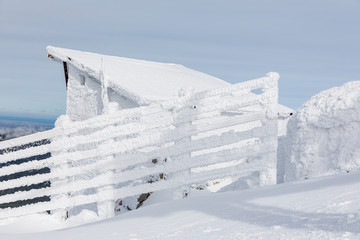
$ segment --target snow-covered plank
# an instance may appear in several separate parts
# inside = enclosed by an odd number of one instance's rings
[[[133,148],[128,150],[133,152],[135,145],[130,142],[137,142],[139,146],[136,148],[140,148],[151,145],[157,145],[169,141],[179,141],[185,136],[191,135],[192,136],[198,134],[199,132],[212,130],[220,127],[249,122],[260,118],[264,115],[260,113],[260,114],[241,116],[236,116],[230,119],[221,119],[226,122],[218,122],[215,124],[204,126],[196,126],[198,125],[191,126],[186,129],[180,128],[167,130],[162,128],[155,128],[154,130],[144,131],[147,127],[142,128],[141,125],[137,128],[141,131],[142,136],[139,135],[135,136],[126,136],[126,139],[120,143],[128,142]],[[22,164],[23,165],[11,165],[0,169],[0,175],[6,173],[24,170],[33,167],[43,167],[45,163],[52,165],[68,162],[68,159],[73,162],[77,160],[93,157],[99,154],[99,152],[95,150],[82,151],[78,150],[77,152],[67,152],[58,154],[40,162],[35,161]],[[58,148],[62,147],[66,149],[76,148],[79,143],[84,144],[94,142],[93,138],[99,140],[99,135],[90,135],[88,138],[82,138],[86,140],[90,139],[93,141],[81,142],[81,138],[75,137],[69,141],[65,138],[60,141],[55,140],[51,147],[55,149],[54,145],[58,145]],[[118,134],[122,134],[111,128],[111,130],[100,135],[108,139],[112,132],[113,134],[111,138],[119,138]],[[102,151],[103,155],[117,153],[121,152],[118,147],[115,152],[107,153],[106,149]],[[150,134],[152,138],[148,142],[141,143],[146,138],[143,136],[149,136]],[[101,148],[101,142],[97,143],[95,140],[95,145]],[[156,133],[159,137],[157,141],[153,138]],[[104,145],[115,144],[117,143],[110,143],[104,142]],[[31,155],[36,153],[36,149],[33,150]],[[14,155],[13,158],[18,157],[22,155]],[[43,149],[44,153],[50,149]],[[163,136],[164,134],[168,136]]]
[[[12,209],[6,209],[0,210],[0,215],[2,219],[11,216],[19,216],[44,211],[43,209],[52,210],[60,208],[64,209],[70,207],[109,200],[113,201],[117,198],[123,198],[139,194],[146,192],[157,191],[165,189],[180,187],[180,186],[206,182],[212,180],[226,176],[245,176],[257,171],[261,171],[264,169],[259,169],[259,159],[251,162],[244,162],[246,167],[242,165],[242,164],[221,169],[217,169],[199,173],[194,173],[187,176],[177,176],[174,178],[170,178],[166,181],[161,181],[150,184],[151,183],[146,183],[134,186],[126,186],[113,191],[103,190],[91,195],[79,195],[72,197],[65,197],[61,195],[58,197],[53,197],[57,199],[49,203],[39,203]],[[76,183],[70,183],[75,191],[77,190],[84,189],[83,186],[99,187],[114,184],[112,173],[108,173],[94,178],[94,179],[88,181],[84,180],[79,181]],[[33,197],[46,194],[51,194],[67,192],[70,187],[68,183],[68,185],[59,186],[42,190],[43,191],[32,190],[30,196]],[[149,171],[143,174],[145,177],[152,173],[158,173],[166,171],[172,172],[170,168],[164,168],[157,166],[151,169],[155,169],[158,171]],[[130,173],[124,177],[119,174],[120,178],[125,181],[135,174]],[[26,194],[18,193],[16,195],[20,198],[26,196]],[[239,159],[237,155],[232,159]],[[11,197],[7,197],[6,201],[12,198]],[[262,153],[261,151],[255,154]],[[195,163],[192,164],[196,167]],[[43,206],[42,208],[38,206]]]
[[[140,110],[134,117],[130,118],[125,122],[117,120],[105,125],[104,124],[103,120],[105,121],[101,115],[90,119],[91,121],[86,120],[82,122],[81,126],[77,126],[79,122],[72,122],[71,124],[67,124],[64,130],[65,135],[76,138],[76,137],[80,138],[93,139],[100,135],[109,136],[114,136],[102,132],[105,131],[112,131],[111,128],[121,132],[126,131],[130,134],[132,130],[137,130],[133,126],[137,124],[146,124],[147,128],[163,123],[168,118],[168,124],[179,125],[183,123],[196,120],[200,120],[205,118],[209,118],[209,114],[215,116],[219,115],[223,111],[234,109],[240,109],[243,107],[248,107],[257,104],[257,100],[266,98],[263,96],[252,96],[252,98],[238,99],[234,100],[234,98],[226,98],[221,100],[217,100],[212,103],[208,103],[203,106],[191,104],[187,104],[176,110],[170,109],[148,114],[143,113]],[[98,119],[97,124],[93,122],[94,118]],[[84,132],[87,134],[75,134],[80,132]],[[124,111],[124,116],[127,110],[121,110],[120,112]],[[197,106],[194,110],[193,106]],[[94,137],[90,134],[94,133]],[[68,129],[74,129],[71,131]]]
[[[174,108],[174,106],[185,105],[183,104],[196,105],[198,101],[206,99],[211,107],[212,105],[210,99],[215,96],[224,95],[222,96],[234,95],[238,98],[244,96],[244,91],[248,93],[252,90],[260,88],[267,92],[272,88],[276,88],[276,91],[271,93],[269,97],[277,100],[277,83],[279,76],[275,73],[269,73],[266,77],[248,81],[222,88],[201,92],[196,94],[162,102],[161,107],[157,105],[146,106],[133,109],[125,109],[110,115],[102,115],[78,122],[74,122],[70,125],[67,125],[66,133],[76,132],[82,128],[90,128],[94,126],[103,127],[122,121],[123,119],[136,118],[140,115],[144,114],[157,113],[165,110]],[[252,93],[252,101],[259,97]],[[263,97],[264,92],[261,96]]]
[[[255,143],[251,145],[227,149],[213,153],[205,154],[190,158],[179,158],[173,157],[168,159],[167,163],[156,165],[152,164],[147,167],[134,168],[134,169],[115,173],[112,171],[119,168],[119,162],[114,159],[108,159],[104,161],[96,162],[89,165],[76,167],[71,167],[67,169],[53,169],[51,173],[32,176],[16,179],[5,183],[0,188],[8,189],[10,185],[15,183],[22,184],[28,182],[33,184],[48,181],[55,182],[52,185],[52,190],[47,189],[33,190],[26,192],[20,192],[0,197],[0,203],[19,200],[26,198],[33,198],[45,195],[59,194],[69,192],[74,192],[91,188],[97,188],[103,186],[141,179],[147,176],[158,173],[165,172],[170,175],[187,169],[203,167],[218,163],[223,163],[239,159],[245,159],[263,154],[273,148],[272,143],[263,144]],[[65,185],[56,180],[60,178],[67,178],[77,176],[91,172],[96,174],[92,177],[87,175],[91,179],[81,180],[82,179],[69,182],[65,181]],[[17,195],[21,197],[16,198]],[[35,195],[31,193],[36,193]]]
[[[139,137],[134,141],[127,140],[129,143],[125,145],[134,147],[129,151],[126,147],[123,155],[118,155],[116,158],[115,166],[107,165],[117,169],[124,169],[135,164],[140,164],[148,162],[152,159],[160,156],[167,157],[167,156],[174,157],[189,152],[197,151],[216,147],[231,144],[239,141],[239,139],[244,139],[259,135],[256,132],[266,132],[266,130],[260,128],[243,132],[228,132],[218,136],[212,136],[188,142],[180,142],[177,144],[148,153],[136,153],[135,150],[153,143],[154,138],[150,136],[146,142],[144,137]],[[99,157],[103,159],[123,152],[120,144],[124,144],[123,141],[118,144],[114,143],[110,145],[106,145],[102,148],[98,149],[80,152],[68,153],[56,156],[37,162],[23,164],[26,166],[31,166],[30,169],[38,169],[47,166],[51,168],[51,172],[47,174],[43,174],[32,176],[24,177],[3,182],[0,186],[0,190],[42,182],[47,180],[72,176],[80,175],[93,170],[103,171],[107,171],[107,167],[103,166],[100,167],[96,165],[101,165],[101,161],[98,160],[98,163],[86,165],[82,165],[77,167],[71,167],[63,166],[64,163],[71,162],[80,161],[87,158],[94,158]],[[11,171],[18,172],[22,167],[14,166]],[[67,158],[66,155],[72,155],[71,159]],[[127,162],[122,159],[132,159]],[[61,159],[63,164],[59,164]],[[130,157],[127,156],[128,153]]]
[[[60,133],[59,129],[52,129],[45,131],[36,133],[29,135],[23,136],[18,138],[12,139],[5,141],[0,142],[0,150],[13,147],[22,145],[33,142],[45,139],[50,139],[59,134]]]

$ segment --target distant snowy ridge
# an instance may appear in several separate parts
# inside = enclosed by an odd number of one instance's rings
[[[285,181],[302,180],[322,176],[356,171],[360,170],[360,81],[354,81],[346,84],[340,87],[331,88],[316,95],[303,105],[289,121],[287,129],[287,136],[285,140],[286,149],[285,158]]]
[[[37,132],[44,131],[50,129],[54,127],[52,124],[39,123],[35,122],[17,121],[11,120],[4,120],[0,119],[0,141],[3,141],[23,136],[32,134]]]

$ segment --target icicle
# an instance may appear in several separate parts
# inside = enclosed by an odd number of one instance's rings
[[[107,89],[108,89],[108,82],[105,76],[104,71],[104,61],[102,57],[101,59],[101,69],[100,74],[102,90],[101,92],[102,94],[103,110],[103,114],[107,114],[109,111],[109,101]]]

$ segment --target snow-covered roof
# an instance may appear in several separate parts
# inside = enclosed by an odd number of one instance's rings
[[[73,65],[77,68],[88,73],[96,79],[100,79],[101,65],[103,59],[104,75],[109,83],[109,86],[120,92],[125,96],[140,104],[149,103],[154,101],[165,100],[178,96],[179,91],[182,89],[194,88],[194,92],[198,92],[230,85],[231,84],[217,78],[185,67],[177,64],[163,63],[140,60],[98,54],[47,46],[47,53],[55,60],[69,63]]]

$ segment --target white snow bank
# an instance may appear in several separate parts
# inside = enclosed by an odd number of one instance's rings
[[[0,225],[0,240],[17,240],[21,239],[32,240],[60,240],[64,239],[75,240],[84,239],[88,240],[111,239],[231,239],[346,239],[360,239],[360,230],[359,226],[360,212],[359,208],[360,200],[360,173],[314,179],[304,182],[288,183],[266,187],[233,192],[211,194],[206,196],[189,198],[148,206],[104,221],[73,228],[56,231],[48,231],[54,229],[56,224],[48,214],[48,220],[43,216],[32,218],[30,222],[22,221],[14,222],[10,225]],[[35,230],[48,232],[25,234],[29,225],[34,226]],[[19,234],[8,234],[13,230]]]
[[[286,152],[285,181],[299,180],[353,171],[360,170],[360,81],[354,81],[346,84],[340,87],[336,87],[322,92],[316,95],[303,105],[290,120],[288,124],[288,130],[286,140]]]

